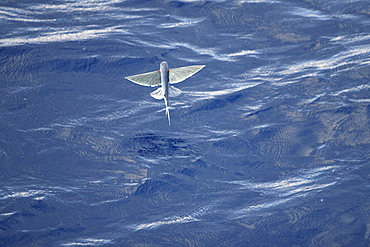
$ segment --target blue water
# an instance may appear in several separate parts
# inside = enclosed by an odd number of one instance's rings
[[[344,0],[325,0],[155,1],[93,0],[19,1],[5,0],[0,3],[0,129],[0,246],[370,246],[370,83],[370,5],[368,1]],[[176,86],[185,93],[170,100],[172,125],[168,126],[163,102],[149,97],[154,88],[140,86],[125,80],[125,76],[157,70],[161,61],[168,61],[170,68],[204,63],[206,68]]]

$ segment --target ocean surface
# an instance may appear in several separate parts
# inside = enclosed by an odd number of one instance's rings
[[[0,8],[0,246],[285,246],[370,246],[370,2],[366,0],[224,0],[204,1],[189,0],[175,1],[93,0],[2,0]],[[126,80],[126,76],[158,70],[161,61],[167,61],[171,68],[193,65],[207,65],[203,70],[175,86],[184,91],[181,96],[170,99],[172,121],[169,127],[163,101],[149,97],[154,88],[141,86]]]

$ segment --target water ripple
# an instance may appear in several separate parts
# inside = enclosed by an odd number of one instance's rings
[[[176,20],[178,22],[167,23],[163,23],[159,25],[159,28],[181,28],[194,26],[205,20],[205,18],[188,18],[179,16],[169,15],[168,16]]]
[[[257,211],[266,210],[279,206],[288,202],[302,197],[306,197],[312,193],[316,192],[317,193],[330,186],[337,184],[340,178],[335,175],[342,168],[339,166],[326,166],[308,170],[304,170],[296,176],[288,177],[278,181],[257,183],[248,181],[232,181],[227,183],[242,185],[239,188],[241,194],[245,190],[259,192],[268,202],[264,202],[251,205],[238,209],[233,210],[234,219],[250,216],[249,213]]]
[[[330,16],[326,15],[321,12],[317,10],[312,10],[300,7],[297,7],[292,10],[288,12],[294,15],[302,16],[308,18],[313,18],[319,20],[330,20],[331,18]]]
[[[75,240],[72,242],[67,242],[62,244],[62,246],[100,246],[113,243],[112,242],[112,239],[106,239],[88,238],[83,238]]]
[[[94,26],[86,27],[78,27],[62,29],[50,32],[38,33],[37,37],[30,36],[26,37],[6,38],[0,40],[1,43],[0,46],[9,46],[29,44],[39,44],[51,42],[79,41],[89,39],[95,39],[119,33],[124,34],[130,33],[126,29],[122,29],[122,26],[114,26],[101,29]]]

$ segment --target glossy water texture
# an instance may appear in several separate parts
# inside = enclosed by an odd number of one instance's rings
[[[0,246],[370,246],[370,144],[370,5],[368,1],[344,0],[308,0],[172,1],[90,0],[22,1],[5,0],[0,3],[0,93],[1,97],[0,124]],[[142,87],[125,80],[125,76],[156,70],[165,59],[171,68],[199,64],[207,65],[202,71],[176,86],[185,93],[171,100],[172,125],[168,126],[163,104],[149,96],[153,88]]]

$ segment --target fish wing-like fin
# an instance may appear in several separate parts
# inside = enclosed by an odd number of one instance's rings
[[[161,87],[151,93],[150,94],[153,98],[158,99],[158,100],[163,99],[162,87],[161,89]]]
[[[191,66],[181,67],[177,68],[169,69],[169,83],[173,84],[178,83],[188,78],[193,75],[197,72],[201,70],[206,65],[195,65]]]
[[[161,84],[160,71],[156,71],[152,72],[149,72],[141,74],[125,77],[127,79],[137,84],[145,86],[150,86],[152,87],[157,86]]]
[[[179,96],[182,92],[183,91],[173,86],[170,86],[169,91],[169,96],[171,97],[175,97]]]

